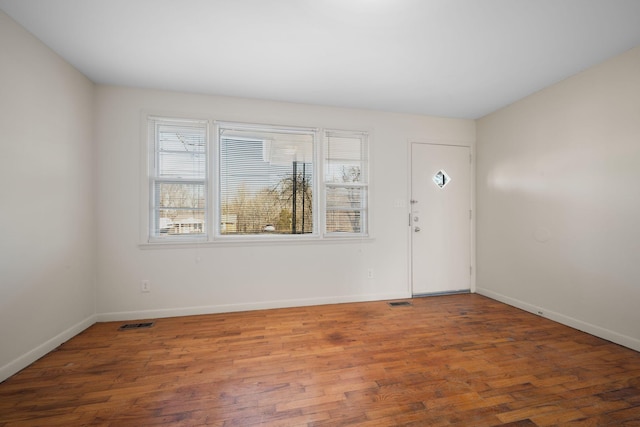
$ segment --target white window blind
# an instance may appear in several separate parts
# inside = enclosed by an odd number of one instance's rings
[[[150,118],[149,122],[152,136],[153,155],[150,179],[151,205],[150,238],[168,238],[188,235],[205,237],[207,230],[207,199],[208,161],[207,122],[203,121],[173,120]]]
[[[305,130],[269,128],[264,129],[220,124],[219,129],[219,225],[218,234],[223,235],[299,235],[314,233],[317,216],[315,212],[314,155],[315,130]]]
[[[325,212],[325,233],[330,235],[343,234],[367,235],[368,183],[368,137],[365,133],[336,131],[325,131],[324,162]]]

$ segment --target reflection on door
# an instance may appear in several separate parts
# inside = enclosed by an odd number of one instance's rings
[[[469,290],[471,281],[471,170],[470,147],[413,143],[411,147],[411,213],[410,217],[411,233],[411,265],[412,291],[414,295],[418,295]]]

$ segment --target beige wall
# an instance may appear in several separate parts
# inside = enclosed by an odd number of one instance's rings
[[[98,311],[100,319],[121,319],[379,299],[409,297],[407,203],[408,141],[438,141],[474,145],[475,121],[359,110],[115,87],[99,86],[96,93],[96,133],[98,150],[98,221],[99,239],[98,272],[99,282]],[[140,184],[146,185],[146,177],[141,174],[144,116],[147,112],[221,120],[369,131],[371,136],[371,214],[373,240],[336,243],[225,244],[173,249],[141,249],[141,216],[147,215]],[[151,293],[140,293],[140,283],[145,278],[151,282]],[[374,269],[374,278],[367,278],[368,269]]]
[[[480,292],[640,350],[640,285],[640,220],[640,47],[475,122],[408,115],[94,85],[0,11],[0,177],[5,184],[0,189],[0,381],[96,321],[409,296],[407,211],[408,147],[409,142],[446,142],[473,146],[478,138],[477,171],[477,284]],[[198,116],[224,120],[371,131],[371,202],[373,239],[359,243],[225,245],[176,249],[142,249],[140,245],[145,207],[141,204],[143,116],[145,112]],[[140,293],[141,279],[151,280],[152,293]],[[291,269],[272,268],[285,261]],[[367,278],[367,269],[374,269],[374,279]]]
[[[0,11],[0,182],[0,347],[0,381],[33,361],[92,323],[95,310],[95,253],[92,132],[93,84]]]
[[[0,301],[0,380],[9,376],[98,320],[120,319],[400,297],[409,296],[407,202],[408,143],[412,141],[446,142],[474,146],[475,121],[387,113],[114,87],[97,87],[0,11],[0,148],[0,176],[6,184],[0,188],[1,277]],[[196,116],[222,120],[362,130],[371,132],[371,239],[346,243],[268,244],[223,245],[195,248],[145,250],[140,247],[145,207],[141,200],[145,179],[142,171],[144,112],[171,115]],[[152,292],[140,293],[140,280],[150,279]],[[368,269],[374,269],[374,278],[367,278]]]
[[[640,350],[640,168],[640,46],[621,55],[483,118],[477,122],[477,291],[513,304]]]

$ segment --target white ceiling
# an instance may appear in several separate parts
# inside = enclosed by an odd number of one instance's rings
[[[0,8],[96,83],[151,88],[433,115],[447,117],[478,118],[632,47],[640,45],[640,0],[0,0]]]

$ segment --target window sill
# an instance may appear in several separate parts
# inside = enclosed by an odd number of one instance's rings
[[[172,240],[165,241],[165,240],[138,244],[138,247],[143,250],[168,249],[220,247],[229,246],[268,246],[291,245],[341,244],[368,243],[372,243],[376,239],[370,236],[346,236],[325,236],[321,238],[317,236],[311,237],[304,237],[293,239],[263,239],[251,237],[241,238],[236,237],[230,238],[224,238],[213,240],[186,240],[182,241]]]

